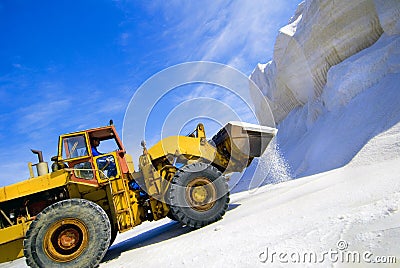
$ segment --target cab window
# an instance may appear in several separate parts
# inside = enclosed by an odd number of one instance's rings
[[[99,145],[97,148],[98,151],[102,153],[102,154],[107,153],[118,150],[120,150],[119,146],[118,146],[116,141],[113,137],[112,139],[102,140],[101,140]]]
[[[62,155],[63,159],[77,158],[79,157],[88,156],[88,151],[86,143],[85,135],[81,134],[83,135],[79,135],[70,137],[64,137],[62,140]]]
[[[80,162],[82,163],[75,164],[73,168],[74,168],[74,174],[76,178],[86,179],[89,180],[93,179],[94,176],[92,166],[90,162]]]

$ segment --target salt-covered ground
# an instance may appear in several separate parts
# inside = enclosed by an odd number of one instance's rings
[[[242,192],[232,196],[231,208],[223,220],[199,230],[190,231],[166,220],[155,225],[149,224],[139,234],[138,230],[121,235],[109,252],[101,267],[129,267],[133,266],[162,267],[251,267],[271,264],[272,252],[292,254],[314,253],[317,261],[322,261],[321,268],[334,264],[335,256],[330,260],[328,256],[322,257],[325,251],[334,250],[342,252],[337,248],[347,243],[348,251],[359,252],[361,259],[366,256],[370,261],[379,256],[396,256],[398,265],[400,261],[400,248],[399,244],[400,230],[400,158],[373,165],[347,167],[300,179],[262,187],[255,193]],[[346,259],[339,259],[336,264],[351,266],[355,263],[346,264]],[[280,264],[279,258],[275,254],[273,264]],[[288,257],[281,260],[291,262]],[[130,238],[131,235],[139,235],[135,238]],[[372,253],[365,256],[365,252]]]
[[[156,224],[157,228],[150,224],[144,229],[121,235],[110,250],[102,267],[129,267],[134,266],[161,267],[246,267],[263,266],[271,262],[272,252],[292,254],[306,252],[315,253],[317,260],[322,262],[324,251],[336,250],[347,242],[348,251],[359,252],[362,260],[364,252],[371,252],[366,256],[371,261],[378,256],[396,256],[398,266],[400,261],[400,158],[371,165],[347,167],[316,175],[273,185],[264,186],[254,193],[244,192],[233,195],[230,208],[223,220],[199,230],[191,231],[181,227],[177,224],[166,221]],[[331,261],[326,255],[325,260],[320,266],[325,267],[334,263],[334,256]],[[346,266],[346,258],[342,264],[339,258],[337,264]],[[275,255],[274,264],[281,264]],[[268,247],[269,259],[265,253]],[[137,238],[129,238],[136,234]],[[352,266],[352,262],[347,265]]]

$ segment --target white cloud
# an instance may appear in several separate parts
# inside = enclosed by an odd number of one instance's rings
[[[260,61],[272,56],[273,43],[278,32],[277,25],[282,24],[282,19],[277,15],[283,12],[287,8],[290,1],[263,0],[241,1],[191,1],[184,4],[180,1],[156,1],[157,5],[153,4],[152,8],[162,8],[165,17],[167,21],[171,21],[171,27],[164,31],[164,36],[172,36],[178,45],[184,49],[192,48],[192,50],[187,52],[187,60],[208,60],[222,62],[232,66],[238,68],[247,73],[255,66],[255,61]],[[290,16],[285,19],[286,22]]]
[[[163,44],[150,53],[149,58],[159,56],[163,57],[160,61],[154,60],[150,63],[168,66],[174,64],[189,61],[203,60],[224,63],[235,67],[249,75],[258,62],[265,62],[272,57],[273,46],[280,27],[284,26],[292,15],[299,1],[285,0],[254,0],[234,1],[220,0],[186,1],[174,0],[168,1],[156,0],[142,4],[132,1],[119,1],[115,4],[124,11],[125,19],[122,24],[124,29],[121,39],[131,24],[132,29],[137,29],[137,21],[131,11],[133,8],[143,10],[144,17],[148,17],[148,22],[141,25],[142,31],[146,33],[149,42]],[[126,40],[125,46],[133,45],[134,39]]]
[[[17,124],[17,131],[26,134],[32,133],[32,130],[42,130],[46,128],[50,124],[55,122],[63,117],[63,111],[68,110],[70,104],[70,100],[63,99],[61,100],[55,100],[51,102],[38,103],[22,108],[16,112],[19,116]]]
[[[129,45],[129,40],[131,36],[131,34],[127,32],[124,32],[120,34],[119,44],[123,47],[125,47]]]
[[[22,69],[22,65],[17,63],[15,63],[11,65],[13,66],[13,67],[18,69]]]

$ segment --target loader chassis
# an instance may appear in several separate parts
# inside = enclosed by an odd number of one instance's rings
[[[25,255],[27,264],[33,267],[67,266],[72,267],[95,267],[100,261],[118,233],[129,230],[145,221],[158,220],[167,216],[193,228],[199,228],[222,218],[228,206],[229,200],[229,191],[225,174],[242,170],[250,164],[253,158],[261,155],[270,141],[276,133],[275,129],[234,122],[228,124],[212,139],[207,141],[203,124],[199,124],[193,133],[187,136],[174,136],[163,139],[148,150],[143,142],[143,153],[139,158],[138,171],[134,170],[132,158],[126,151],[113,125],[61,135],[58,144],[58,155],[52,158],[51,173],[46,172],[47,164],[42,160],[40,151],[32,151],[39,155],[39,164],[28,164],[31,176],[28,180],[0,188],[0,262],[10,261]],[[92,146],[94,138],[113,146],[109,153],[95,155]],[[33,166],[37,167],[36,176],[33,171]]]

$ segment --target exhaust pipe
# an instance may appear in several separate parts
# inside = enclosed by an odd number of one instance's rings
[[[37,175],[40,176],[45,175],[49,173],[48,163],[46,162],[44,162],[43,157],[42,151],[36,150],[31,149],[32,153],[37,154],[39,162],[36,164],[31,164],[29,165],[30,169],[30,173],[32,178],[33,172],[31,172],[32,166],[35,165],[37,170]]]

